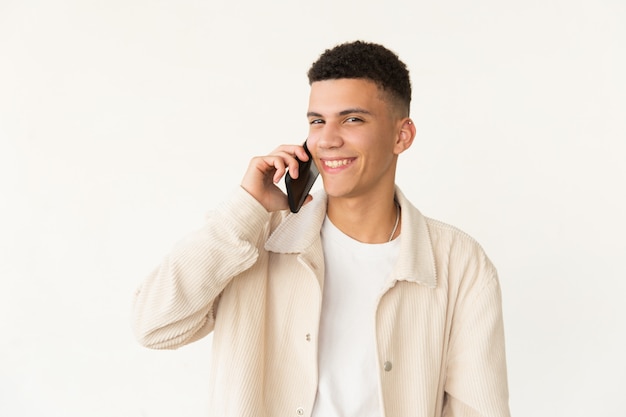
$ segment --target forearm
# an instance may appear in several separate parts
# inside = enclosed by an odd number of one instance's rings
[[[209,333],[213,328],[216,306],[219,295],[232,279],[255,264],[268,231],[269,214],[243,190],[238,190],[231,200],[227,201],[208,217],[205,226],[176,245],[173,250],[145,280],[135,294],[133,309],[133,329],[138,340],[142,345],[152,348],[173,349],[195,340]]]

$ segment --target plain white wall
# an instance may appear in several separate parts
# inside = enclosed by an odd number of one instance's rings
[[[203,215],[237,186],[250,157],[268,152],[281,143],[298,143],[306,136],[307,68],[324,49],[348,40],[361,39],[383,43],[398,53],[411,69],[414,92],[412,114],[419,132],[414,146],[401,157],[398,184],[424,213],[460,227],[480,241],[499,269],[504,299],[512,412],[518,416],[623,416],[626,405],[626,305],[625,226],[626,6],[622,0],[430,1],[198,1],[13,1],[1,0],[0,13],[0,416],[205,416],[210,337],[177,351],[150,351],[136,345],[129,328],[130,305],[134,289],[176,241],[202,224]]]

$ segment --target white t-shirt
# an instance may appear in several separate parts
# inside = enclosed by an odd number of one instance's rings
[[[367,244],[359,242],[342,233],[326,217],[321,230],[325,262],[325,276],[319,337],[319,379],[318,390],[312,417],[372,417],[381,415],[378,388],[378,377],[379,373],[376,354],[375,329],[375,309],[385,281],[391,272],[399,252],[399,238],[389,243],[377,244]]]

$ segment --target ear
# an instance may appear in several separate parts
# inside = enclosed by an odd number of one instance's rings
[[[400,126],[398,133],[394,150],[396,154],[400,154],[409,148],[412,144],[416,135],[416,129],[414,124],[411,119],[407,117],[408,118],[404,118],[399,122]]]

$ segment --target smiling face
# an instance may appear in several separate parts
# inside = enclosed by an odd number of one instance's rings
[[[415,134],[415,128],[392,101],[389,95],[380,90],[374,82],[364,79],[337,79],[313,82],[311,86],[308,114],[310,128],[307,144],[319,169],[330,202],[337,199],[363,199],[366,203],[373,198],[387,197],[394,192],[396,163],[398,155],[410,146]]]

